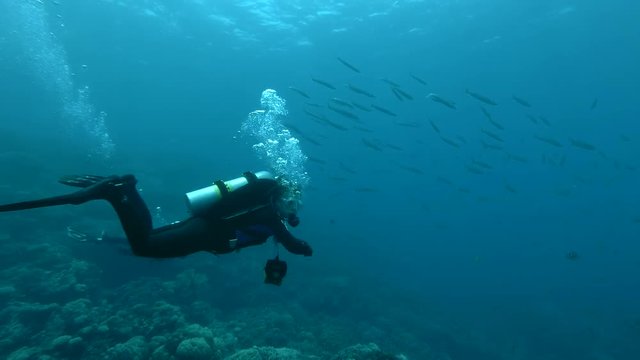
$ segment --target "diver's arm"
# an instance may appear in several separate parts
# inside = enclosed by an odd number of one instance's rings
[[[310,256],[312,255],[313,251],[310,245],[305,241],[297,238],[293,236],[282,222],[278,220],[277,223],[272,224],[272,228],[274,232],[274,236],[279,243],[280,243],[291,253],[299,255]]]

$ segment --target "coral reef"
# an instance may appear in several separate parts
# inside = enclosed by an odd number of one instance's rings
[[[0,260],[6,258],[0,271],[0,353],[6,359],[43,359],[50,360],[76,358],[110,360],[128,359],[181,360],[342,360],[388,360],[401,358],[384,352],[375,344],[350,346],[364,339],[384,340],[386,332],[369,324],[335,318],[317,311],[311,312],[295,300],[296,295],[285,289],[272,289],[261,285],[239,289],[227,286],[212,287],[211,277],[225,279],[231,275],[209,273],[209,264],[195,262],[172,275],[159,277],[135,276],[117,288],[103,287],[102,271],[89,261],[76,258],[67,246],[50,241],[38,243],[15,243],[2,247]],[[221,309],[216,306],[216,301],[223,298],[219,289],[229,289],[228,297],[236,292],[246,298],[229,299]],[[251,283],[243,273],[234,273],[239,282]],[[26,261],[12,261],[19,255]],[[101,269],[111,273],[118,269]]]
[[[225,360],[312,360],[314,357],[305,356],[301,355],[299,351],[287,348],[261,347],[253,347],[253,348],[241,350],[226,358]]]
[[[355,345],[345,349],[341,351],[337,354],[330,359],[332,360],[403,360],[405,356],[399,355],[394,355],[383,352],[375,343],[370,343],[365,345],[361,344]]]
[[[181,341],[177,347],[175,354],[175,357],[180,360],[194,360],[217,359],[218,357],[214,357],[214,351],[209,344],[204,338],[200,337],[191,338]]]

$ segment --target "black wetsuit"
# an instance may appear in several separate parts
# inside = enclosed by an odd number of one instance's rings
[[[135,187],[136,181],[132,175],[113,178],[127,181],[114,181],[117,185],[96,185],[69,195],[34,201],[0,206],[0,211],[10,211],[36,207],[70,204],[79,204],[92,200],[102,199],[108,201],[116,211],[133,253],[138,256],[157,258],[181,257],[200,251],[206,251],[218,254],[228,253],[238,249],[264,243],[271,235],[291,253],[312,256],[312,249],[305,241],[295,238],[288,230],[273,206],[273,198],[279,189],[276,181],[268,179],[255,179],[245,186],[223,196],[221,201],[213,206],[210,212],[200,216],[193,216],[183,221],[153,229],[149,210]]]
[[[152,230],[150,213],[137,191],[120,202],[111,203],[118,214],[134,255],[149,257],[163,258],[184,256],[199,251],[208,251],[219,254],[228,253],[241,248],[264,243],[272,235],[291,253],[311,256],[311,249],[307,243],[294,237],[287,229],[275,211],[270,205],[227,219],[221,218],[191,217],[183,221]]]
[[[311,247],[305,242],[294,237],[288,230],[273,207],[270,197],[277,184],[272,180],[256,180],[243,188],[239,189],[215,206],[215,211],[202,216],[195,216],[173,224],[153,229],[150,214],[146,205],[134,186],[124,190],[121,198],[109,200],[118,215],[134,254],[139,256],[159,258],[179,257],[200,251],[206,251],[218,254],[228,253],[238,249],[264,243],[271,235],[291,253],[308,256],[312,254]],[[241,208],[251,203],[264,203],[249,211]],[[241,211],[234,215],[233,210]]]

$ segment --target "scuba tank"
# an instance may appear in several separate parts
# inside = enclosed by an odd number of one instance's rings
[[[187,206],[192,215],[196,216],[213,215],[222,215],[227,217],[231,217],[269,204],[273,195],[273,191],[278,185],[273,174],[267,171],[260,171],[255,173],[250,172],[246,172],[240,177],[231,180],[223,181],[219,180],[214,182],[211,186],[206,187],[186,193],[186,198]]]

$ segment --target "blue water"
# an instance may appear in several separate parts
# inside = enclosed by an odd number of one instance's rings
[[[153,276],[166,282],[192,268],[208,277],[207,290],[188,298],[151,296],[150,304],[160,299],[187,308],[199,300],[227,315],[227,324],[263,307],[292,312],[299,326],[287,335],[290,341],[251,338],[223,350],[220,357],[254,345],[285,346],[318,356],[352,344],[375,342],[385,351],[419,359],[640,359],[640,167],[640,91],[639,5],[631,1],[494,0],[420,1],[143,1],[0,0],[0,204],[62,192],[54,180],[65,173],[135,173],[158,224],[186,217],[183,193],[247,171],[274,167],[274,160],[289,160],[289,170],[304,178],[300,227],[292,230],[315,248],[311,259],[285,255],[291,270],[282,288],[265,290],[260,273],[263,261],[274,253],[272,245],[215,258],[203,254],[176,261],[151,262],[114,252],[105,258],[103,250],[67,239],[64,228],[79,225],[89,230],[118,229],[117,219],[105,205],[91,204],[81,209],[43,210],[0,216],[1,286],[16,286],[14,274],[61,266],[73,258],[88,262],[103,274],[87,285],[87,299],[97,299],[107,291],[107,303],[126,305],[130,299],[117,293]],[[254,149],[262,140],[241,130],[250,113],[263,108],[259,100],[264,89],[273,89],[286,101],[287,115],[278,120],[300,143],[272,157]],[[7,357],[24,346],[37,348],[28,337],[55,338],[72,330],[58,332],[28,327],[22,340],[0,345]],[[79,297],[71,293],[50,301],[37,291],[19,290],[0,303],[66,303]],[[59,248],[67,257],[48,258],[47,252],[19,259],[24,247],[42,243]],[[291,339],[304,330],[315,334],[312,346]],[[342,107],[331,98],[357,102],[369,110]],[[319,325],[343,331],[333,337],[317,335]],[[433,93],[456,104],[453,110],[427,96]],[[498,103],[492,106],[467,94],[467,89]],[[108,349],[124,340],[115,336],[98,346]],[[329,108],[329,104],[359,116],[353,120]],[[348,83],[373,94],[373,99],[349,90]],[[373,104],[391,110],[395,117],[369,107]],[[394,96],[394,86],[413,97]],[[333,84],[334,91],[316,82],[312,78]],[[33,354],[61,355],[42,348]],[[518,104],[512,96],[524,99],[531,107]],[[359,73],[339,62],[338,57],[352,65]]]

